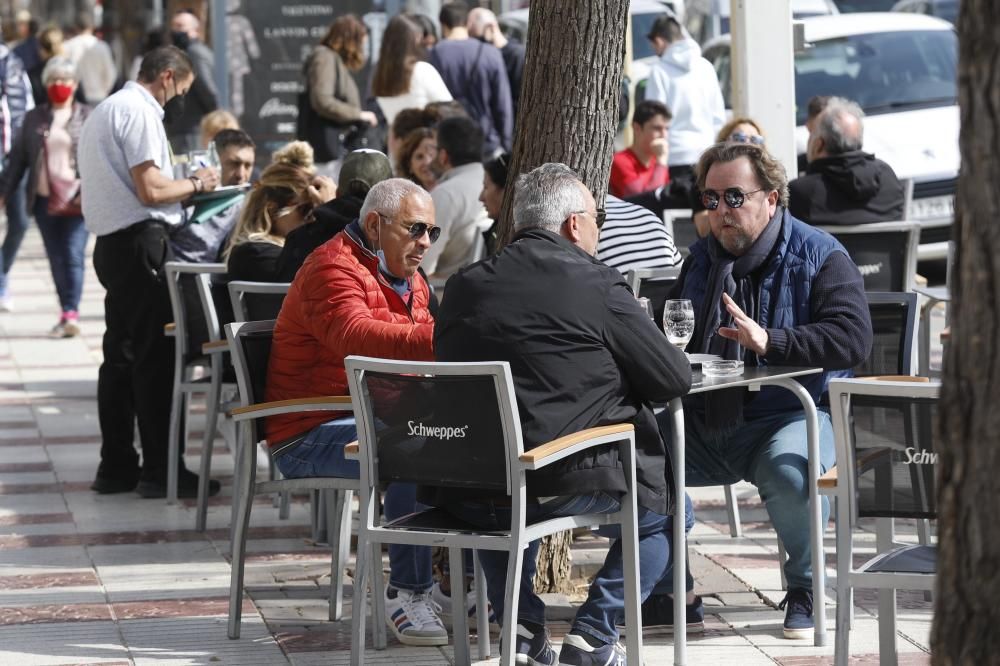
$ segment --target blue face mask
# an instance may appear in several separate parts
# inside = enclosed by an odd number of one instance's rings
[[[383,250],[379,249],[376,253],[378,258],[380,270],[386,275],[391,278],[397,280],[403,279],[392,273],[387,264],[386,258]],[[381,246],[380,231],[382,222],[380,218],[377,233],[379,246]]]

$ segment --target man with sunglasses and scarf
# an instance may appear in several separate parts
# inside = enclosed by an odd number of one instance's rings
[[[849,370],[868,357],[872,343],[872,330],[861,274],[842,246],[832,236],[793,217],[787,210],[788,188],[784,167],[760,145],[730,142],[716,144],[704,152],[697,167],[698,185],[708,216],[711,233],[694,244],[671,296],[692,300],[696,325],[687,352],[716,354],[726,359],[743,360],[747,367],[764,365],[823,367],[823,373],[800,379],[819,407],[821,473],[835,463],[830,412],[822,407],[827,384],[832,377],[851,375]],[[797,398],[781,388],[765,388],[752,394],[739,387],[684,399],[687,484],[693,486],[732,484],[745,479],[757,487],[776,531],[789,556],[783,566],[789,589],[780,607],[785,609],[784,637],[809,638],[813,633],[806,415]],[[644,628],[672,623],[670,592],[672,577],[667,575],[643,607]],[[661,431],[668,440],[671,432],[669,414],[659,417]],[[829,513],[829,502],[823,498],[824,521]]]
[[[428,193],[407,179],[387,179],[373,185],[366,195],[358,218],[310,254],[295,275],[275,325],[267,379],[267,401],[349,394],[343,358],[351,354],[405,360],[433,360],[433,320],[429,311],[429,288],[417,269],[429,249],[441,232],[434,222],[434,205]],[[344,458],[344,446],[358,437],[349,404],[345,411],[274,416],[267,419],[267,439],[276,464],[286,478],[325,476],[358,478],[359,463]],[[449,637],[430,598],[432,577],[430,548],[393,545],[389,547],[391,575],[386,593],[386,621],[398,640],[406,645],[446,646]],[[386,518],[391,520],[416,510],[415,487],[409,484],[393,484],[388,487],[384,508]]]
[[[461,270],[448,281],[435,329],[435,351],[439,361],[508,361],[512,373],[526,450],[568,434],[606,424],[631,423],[635,426],[640,576],[640,592],[647,595],[671,565],[667,536],[673,523],[668,514],[669,488],[665,449],[650,406],[687,393],[692,374],[685,355],[669,343],[632,294],[620,272],[595,258],[605,215],[578,176],[564,164],[547,163],[518,178],[514,201],[515,238],[498,255]],[[624,611],[621,547],[612,548],[556,657],[545,632],[545,605],[532,589],[538,542],[525,549],[520,590],[515,646],[517,664],[624,665],[615,622]],[[527,522],[576,513],[618,511],[625,478],[616,448],[609,446],[570,456],[528,476]],[[442,489],[433,501],[464,520],[488,529],[511,525],[509,497],[460,496]],[[495,551],[478,552],[487,583],[487,594],[498,616],[502,618],[508,555]]]

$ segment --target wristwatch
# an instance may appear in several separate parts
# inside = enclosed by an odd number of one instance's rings
[[[188,179],[193,183],[194,187],[195,193],[203,192],[203,183],[201,179],[197,176],[192,175]]]

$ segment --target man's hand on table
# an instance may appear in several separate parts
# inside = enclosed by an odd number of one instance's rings
[[[722,303],[728,312],[733,316],[735,328],[720,327],[718,332],[721,336],[738,342],[741,346],[754,352],[759,356],[764,356],[767,351],[769,339],[767,331],[758,325],[754,320],[741,310],[728,294],[723,294]]]

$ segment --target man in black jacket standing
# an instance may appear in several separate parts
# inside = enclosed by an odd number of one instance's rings
[[[906,213],[903,187],[890,165],[863,150],[863,111],[856,103],[833,96],[816,119],[807,146],[808,165],[805,174],[789,183],[789,210],[793,216],[812,225],[850,225],[903,220]]]
[[[645,598],[658,576],[670,571],[667,467],[664,445],[650,407],[688,392],[692,374],[686,357],[668,342],[631,294],[620,272],[594,259],[604,213],[575,173],[563,164],[544,164],[518,180],[514,204],[516,238],[499,255],[461,270],[449,280],[435,329],[435,351],[439,361],[505,360],[511,364],[526,450],[585,428],[622,422],[634,424],[636,433],[640,550],[640,588]],[[615,449],[608,447],[570,457],[528,477],[528,520],[589,511],[617,511],[625,478]],[[624,610],[621,546],[614,546],[592,585],[588,600],[580,607],[559,659],[564,664],[625,664],[618,645],[615,619]],[[518,618],[517,651],[532,663],[555,664],[557,659],[544,633],[544,604],[532,591],[537,543],[525,551]],[[510,505],[486,500],[449,503],[448,509],[465,520],[484,526],[509,524]],[[479,552],[494,610],[502,617],[507,558],[505,553]]]

